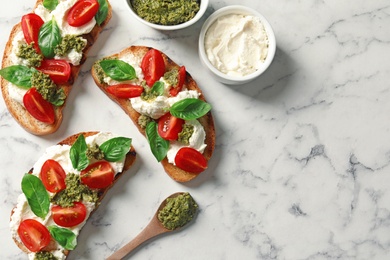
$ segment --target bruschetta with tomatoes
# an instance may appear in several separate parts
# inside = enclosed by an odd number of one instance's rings
[[[192,180],[207,168],[215,146],[215,132],[214,123],[211,111],[211,105],[206,100],[201,90],[184,66],[180,66],[159,50],[143,46],[131,46],[118,53],[95,62],[92,69],[92,75],[98,87],[121,107],[129,116],[142,134],[147,138],[152,152],[157,160],[162,163],[165,170],[170,177],[179,182],[186,182]]]
[[[48,148],[44,154],[40,157],[29,172],[25,174],[21,182],[22,193],[18,198],[17,204],[12,211],[10,219],[10,227],[12,236],[16,244],[29,255],[29,259],[65,259],[71,250],[76,247],[78,234],[92,213],[96,210],[106,193],[133,164],[136,158],[136,152],[131,144],[132,139],[115,135],[107,132],[84,132],[69,137],[58,144]]]
[[[45,135],[55,132],[62,122],[63,112],[69,93],[89,50],[97,39],[104,26],[108,23],[112,15],[111,4],[106,0],[38,0],[32,12],[22,16],[20,23],[14,26],[5,48],[0,73],[1,79],[0,83],[3,98],[10,113],[23,128],[36,135]]]

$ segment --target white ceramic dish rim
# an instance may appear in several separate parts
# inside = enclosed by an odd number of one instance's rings
[[[260,75],[269,67],[273,60],[276,50],[276,41],[275,36],[273,30],[271,26],[265,17],[255,10],[245,6],[239,5],[230,5],[219,9],[209,16],[206,20],[201,29],[199,40],[199,51],[202,58],[207,67],[215,74],[220,77],[230,81],[239,82],[244,82],[255,78]],[[269,41],[269,46],[268,53],[266,59],[262,65],[257,71],[247,75],[243,76],[236,76],[228,75],[220,71],[212,65],[207,56],[204,46],[204,42],[205,36],[210,25],[214,23],[218,18],[229,14],[240,14],[251,15],[259,17],[265,28]]]
[[[136,19],[142,23],[147,25],[155,29],[162,30],[176,30],[185,28],[195,23],[196,22],[203,16],[207,9],[209,4],[209,0],[200,0],[200,9],[192,19],[184,23],[176,25],[161,25],[155,24],[148,22],[137,15],[134,11],[130,2],[132,0],[124,0],[130,11],[135,17]]]

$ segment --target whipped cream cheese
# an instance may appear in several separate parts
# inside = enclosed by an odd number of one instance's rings
[[[21,244],[22,242],[17,234],[18,228],[22,220],[29,219],[34,219],[47,226],[52,225],[56,225],[49,213],[44,220],[36,216],[31,210],[24,194],[23,193],[18,196],[17,204],[11,217],[10,226],[12,237],[15,237]],[[80,171],[73,168],[69,155],[70,147],[69,145],[55,145],[46,149],[45,153],[40,157],[34,165],[34,168],[32,174],[39,176],[43,163],[49,159],[54,159],[59,163],[67,174],[70,173],[80,174]],[[100,145],[106,141],[115,137],[112,133],[100,132],[100,133],[85,138],[87,145],[97,144]],[[87,210],[85,221],[76,226],[69,228],[72,232],[78,235],[82,227],[83,227],[92,211],[95,209],[95,204],[87,201],[82,201]],[[125,158],[121,159],[123,160],[114,163],[110,163],[116,175],[123,170]],[[57,244],[57,246],[61,249],[54,252],[54,255],[59,259],[65,259],[65,256],[62,252],[62,247]],[[36,253],[29,253],[29,259],[34,259]],[[51,196],[55,194],[48,192]],[[51,203],[50,208],[53,207]],[[92,164],[94,161],[91,161]]]
[[[235,76],[244,76],[255,72],[260,67],[267,57],[268,51],[268,38],[264,26],[258,17],[240,14],[228,14],[217,19],[208,29],[205,36],[205,50],[208,58],[212,65],[220,71],[228,75]]]

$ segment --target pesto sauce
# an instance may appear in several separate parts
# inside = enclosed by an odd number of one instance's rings
[[[100,147],[96,144],[92,145],[88,145],[88,148],[86,152],[87,158],[90,160],[94,159],[99,160],[105,159],[104,158],[104,154],[100,149]]]
[[[167,203],[165,207],[158,212],[158,217],[159,221],[163,224],[163,226],[170,230],[173,230],[177,228],[181,227],[185,225],[193,219],[198,209],[198,206],[192,197],[189,193],[185,193],[176,197],[167,199]]]
[[[33,42],[29,44],[21,44],[16,54],[17,57],[24,59],[28,61],[29,66],[35,67],[39,67],[41,65],[41,61],[44,59],[43,55],[37,53],[34,47],[34,43]]]
[[[183,143],[187,145],[189,145],[189,140],[193,134],[194,132],[194,127],[193,125],[185,124],[184,123],[182,131],[178,134],[178,141]]]
[[[74,35],[65,35],[67,36],[63,37],[61,43],[56,46],[54,51],[56,55],[60,56],[64,56],[66,55],[73,49],[80,54],[86,45],[86,41],[81,37],[78,37]]]
[[[144,115],[141,114],[139,118],[138,119],[138,123],[142,129],[146,129],[146,127],[148,124],[148,123],[152,121],[152,118],[148,116]]]
[[[62,207],[72,207],[74,204],[74,202],[78,202],[84,200],[94,203],[98,202],[98,194],[97,190],[92,190],[87,186],[81,183],[80,176],[76,174],[71,173],[67,175],[65,180],[66,188],[55,195],[52,199],[53,203]]]
[[[31,81],[32,86],[36,88],[39,93],[41,94],[44,99],[56,106],[60,106],[64,104],[66,98],[66,94],[65,94],[63,89],[62,88],[58,88],[48,75],[43,73],[39,71],[35,71],[32,76]]]
[[[34,259],[35,260],[57,260],[57,258],[50,252],[45,251],[41,251],[41,252],[36,253]]]
[[[176,86],[178,83],[178,69],[175,68],[171,70],[166,72],[164,75],[164,78],[168,84],[172,86]]]
[[[200,7],[199,0],[131,0],[131,3],[135,12],[142,18],[147,21],[151,23],[163,25],[175,25],[183,23],[188,21],[192,19],[196,14],[199,10]]]

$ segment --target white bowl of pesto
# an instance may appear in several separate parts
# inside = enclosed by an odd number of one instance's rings
[[[128,6],[130,11],[138,21],[155,29],[162,30],[176,30],[185,28],[197,22],[204,14],[209,4],[209,0],[125,0]]]
[[[199,37],[199,56],[202,63],[212,74],[217,80],[225,84],[236,85],[248,83],[262,74],[269,66],[272,62],[276,51],[276,42],[274,33],[271,26],[264,16],[255,10],[242,5],[230,5],[222,8],[210,15],[203,25]]]

